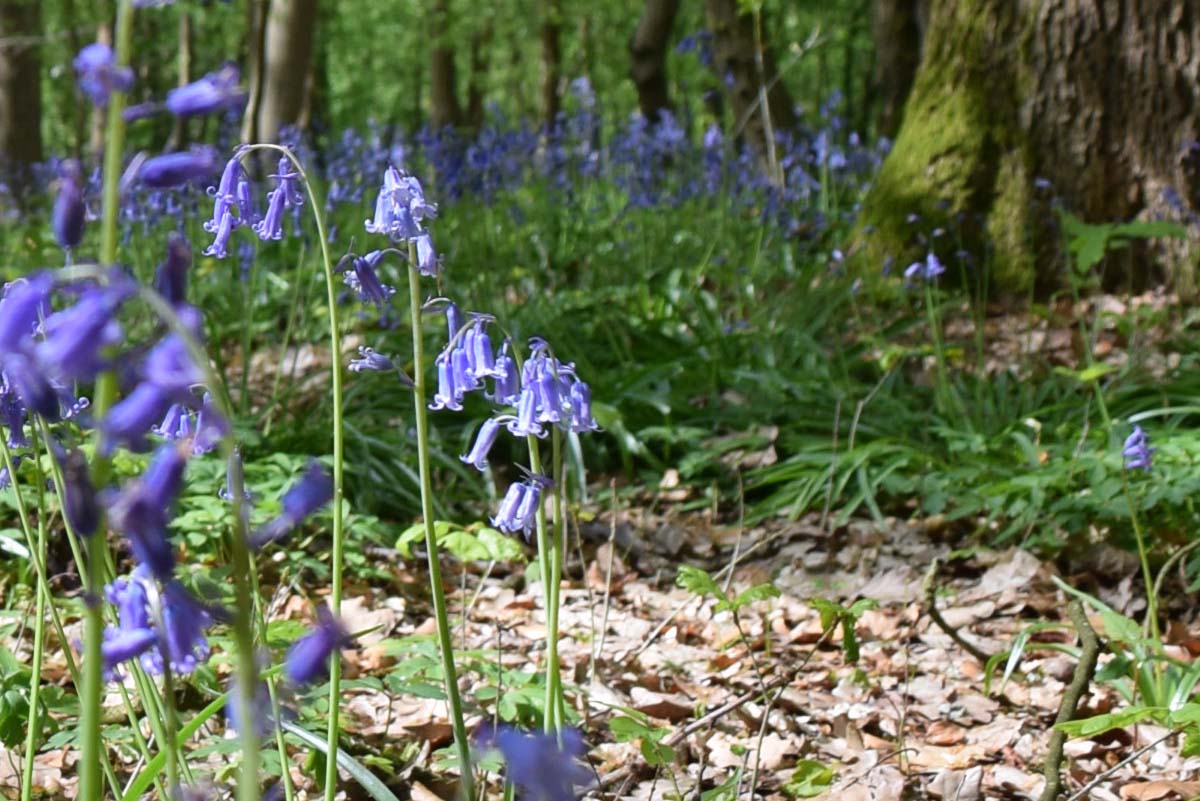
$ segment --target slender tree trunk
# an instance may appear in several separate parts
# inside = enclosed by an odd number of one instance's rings
[[[193,37],[191,15],[185,6],[178,10],[178,29],[179,51],[177,59],[177,86],[184,86],[192,81]],[[187,143],[186,119],[177,116],[174,121],[167,147],[168,150],[177,150]]]
[[[430,20],[430,37],[432,41],[430,68],[430,123],[435,129],[461,125],[463,116],[458,97],[456,64],[448,33],[449,10],[447,0],[435,0]]]
[[[1137,216],[1192,220],[1200,209],[1200,154],[1190,148],[1200,136],[1200,8],[1173,0],[1110,0],[1102,4],[1053,0],[931,0],[923,55],[894,146],[865,202],[859,239],[869,268],[890,255],[902,263],[920,252],[907,215],[920,214],[923,228],[946,226],[983,262],[986,253],[993,281],[1014,292],[1058,282],[1059,235],[1051,230],[1051,196],[1088,222],[1120,221]],[[1177,287],[1193,290],[1199,241],[1194,238],[1165,253]]]
[[[877,130],[881,135],[893,137],[899,128],[905,104],[912,87],[921,58],[921,31],[918,10],[919,0],[874,0],[872,12],[872,35],[875,47],[875,63],[874,86],[878,104]]]
[[[27,167],[43,158],[41,131],[41,35],[40,0],[0,0],[0,163],[5,164],[9,179],[22,191],[30,175]]]
[[[707,18],[713,35],[714,67],[726,88],[734,118],[733,132],[740,136],[775,169],[776,165],[772,156],[774,145],[773,136],[780,132],[793,130],[798,123],[791,95],[778,74],[775,62],[770,50],[765,21],[749,13],[742,13],[738,0],[707,0]]]
[[[493,26],[489,24],[473,34],[471,42],[470,67],[467,90],[466,124],[473,130],[480,130],[484,116],[484,81],[487,75],[490,61],[489,50],[493,32]]]
[[[258,122],[258,115],[262,100],[265,70],[266,40],[266,22],[269,12],[270,0],[250,0],[246,8],[247,16],[246,25],[248,44],[246,59],[248,70],[247,82],[248,90],[248,98],[243,118],[241,136],[243,142],[256,143],[260,141]]]
[[[561,48],[561,34],[563,15],[561,0],[543,0],[540,30],[541,60],[540,87],[542,125],[548,131],[556,125],[561,106],[562,61]]]
[[[276,141],[282,126],[299,123],[305,105],[308,86],[307,78],[312,57],[317,14],[317,0],[272,0],[267,17],[263,82],[257,117],[257,134],[261,140]]]
[[[639,108],[643,117],[652,122],[657,121],[661,112],[672,108],[669,96],[666,66],[666,57],[672,29],[679,7],[679,0],[645,0],[642,13],[635,31],[628,44],[631,60],[630,75],[637,91]]]

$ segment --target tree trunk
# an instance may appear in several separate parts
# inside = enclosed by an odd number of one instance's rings
[[[436,0],[430,19],[430,35],[432,42],[430,69],[430,124],[435,129],[462,125],[462,110],[458,99],[456,63],[448,32],[449,13],[447,0]]]
[[[791,96],[777,72],[775,61],[770,51],[765,22],[760,14],[741,13],[739,0],[707,0],[707,17],[713,36],[714,66],[729,98],[734,120],[732,131],[746,141],[775,170],[774,138],[779,132],[793,130],[798,123]]]
[[[540,28],[541,60],[540,86],[542,123],[546,130],[552,129],[556,124],[561,107],[561,81],[562,75],[561,32],[563,17],[561,0],[543,0],[543,10]]]
[[[178,24],[179,51],[177,59],[177,86],[187,86],[192,80],[193,40],[193,31],[190,14],[186,7],[181,7],[178,11],[179,15]],[[183,147],[187,142],[187,133],[186,120],[182,117],[175,117],[166,150],[177,150]]]
[[[309,65],[312,58],[317,11],[317,0],[272,0],[267,16],[262,86],[256,117],[257,136],[263,141],[277,141],[281,127],[299,122],[305,106],[308,85]]]
[[[1058,235],[1052,230],[1051,195],[1088,222],[1122,221],[1137,216],[1190,220],[1200,205],[1200,173],[1186,153],[1200,135],[1200,10],[1173,0],[1107,0],[1103,3],[1050,0],[932,0],[923,56],[894,147],[866,200],[858,237],[871,269],[890,255],[902,263],[918,254],[914,228],[948,227],[982,264],[984,253],[997,286],[1017,292],[1057,283]],[[1198,239],[1171,254],[1171,274],[1180,289],[1193,290]],[[922,216],[920,227],[905,222],[911,212]],[[1036,190],[1035,180],[1051,188]]]
[[[874,88],[878,104],[877,130],[880,135],[893,137],[899,129],[905,103],[911,90],[920,63],[922,42],[919,6],[923,0],[874,0],[872,14],[872,33],[875,50]]]
[[[258,117],[263,91],[265,68],[266,40],[266,22],[269,10],[270,0],[252,0],[247,5],[247,18],[246,25],[248,44],[246,59],[248,67],[248,101],[244,112],[241,135],[242,141],[248,143],[259,143]]]
[[[673,109],[669,99],[666,67],[666,57],[672,29],[679,7],[679,0],[646,0],[635,32],[629,42],[631,61],[630,76],[636,87],[641,114],[650,122],[658,121],[661,111]]]
[[[43,158],[41,131],[41,60],[40,55],[41,37],[40,0],[0,0],[0,162],[6,166],[10,179],[23,188],[29,175],[28,167]]]
[[[484,115],[484,82],[489,69],[489,49],[494,28],[489,24],[474,33],[471,40],[470,69],[467,91],[466,125],[477,132],[482,126]]]

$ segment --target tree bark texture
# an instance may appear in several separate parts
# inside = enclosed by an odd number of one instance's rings
[[[470,68],[467,90],[467,104],[465,116],[467,126],[476,131],[482,127],[484,115],[485,88],[484,83],[489,69],[490,61],[489,51],[493,33],[493,26],[489,24],[481,30],[475,32],[471,39]]]
[[[304,111],[309,83],[309,67],[313,54],[317,12],[317,0],[272,0],[267,14],[262,89],[258,105],[256,126],[258,137],[264,141],[277,141],[281,127],[299,122]]]
[[[448,38],[448,0],[435,0],[430,19],[430,37],[432,42],[430,68],[430,124],[435,129],[451,126],[459,126],[462,122],[462,111],[457,92],[457,75],[453,49]]]
[[[775,61],[770,50],[765,21],[750,14],[741,12],[738,0],[707,0],[706,8],[709,27],[713,35],[714,64],[718,77],[726,89],[734,119],[732,131],[741,136],[759,155],[766,155],[772,147],[768,136],[795,129],[798,121],[791,96],[777,72]],[[765,93],[766,103],[760,102]]]
[[[541,114],[543,126],[548,130],[555,126],[561,107],[562,60],[561,45],[561,33],[563,17],[561,0],[543,0],[542,15],[539,34],[541,49],[540,93],[541,97]]]
[[[635,31],[629,43],[631,61],[630,76],[637,90],[639,108],[643,116],[650,122],[658,121],[660,113],[673,109],[669,98],[666,59],[672,28],[679,9],[679,0],[645,0],[642,13]]]
[[[877,130],[880,135],[893,137],[899,128],[905,103],[911,90],[921,58],[922,40],[922,0],[873,0],[871,20],[873,41],[875,46],[874,89],[878,102]]]
[[[43,158],[41,131],[41,60],[40,55],[41,37],[40,0],[0,0],[0,162],[17,170],[9,177],[17,181],[26,166]]]
[[[246,62],[248,66],[248,99],[243,118],[241,137],[243,142],[252,143],[259,142],[258,119],[264,83],[266,44],[266,22],[271,0],[250,0],[247,6],[247,14],[248,48],[246,56]]]
[[[1192,220],[1200,204],[1200,161],[1190,147],[1200,136],[1200,7],[1174,0],[932,0],[923,56],[894,146],[865,202],[859,239],[870,270],[890,256],[902,263],[920,255],[914,229],[945,225],[989,270],[989,278],[1001,288],[1017,292],[1058,284],[1059,243],[1050,202],[1052,196],[1087,222],[1123,221],[1136,217]],[[1164,250],[1175,286],[1193,291],[1199,242],[1194,231],[1189,242]],[[911,212],[922,216],[921,227],[905,222]],[[1145,278],[1140,270],[1126,277]]]

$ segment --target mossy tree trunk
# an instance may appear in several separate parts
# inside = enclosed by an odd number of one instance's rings
[[[447,0],[435,0],[430,17],[430,37],[432,44],[430,55],[430,124],[435,129],[461,125],[463,113],[458,97],[456,61],[448,29],[450,18]]]
[[[867,269],[877,269],[889,256],[902,263],[923,255],[920,235],[940,226],[951,232],[944,257],[963,246],[999,289],[1015,292],[1058,284],[1059,245],[1050,202],[1052,197],[1088,222],[1127,220],[1136,216],[1190,218],[1200,197],[1200,160],[1192,170],[1187,153],[1200,128],[1200,8],[1171,0],[931,0],[921,62],[892,151],[865,203],[857,243]],[[1185,249],[1171,254],[1172,276],[1180,285],[1191,285],[1190,257]]]

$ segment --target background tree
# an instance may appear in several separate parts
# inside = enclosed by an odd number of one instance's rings
[[[430,124],[435,128],[461,125],[463,116],[458,97],[456,64],[449,28],[449,12],[447,0],[436,0],[429,19],[431,47],[430,54]]]
[[[41,129],[41,25],[40,0],[0,0],[0,163],[12,167],[10,180],[20,183],[24,171],[15,167],[41,160],[43,156]]]
[[[875,58],[873,86],[878,106],[877,129],[881,135],[893,137],[899,128],[905,103],[911,90],[920,61],[922,43],[921,38],[923,17],[927,10],[927,0],[872,0],[872,34],[875,44]]]
[[[637,90],[639,110],[648,121],[656,121],[662,111],[671,109],[666,68],[666,56],[672,29],[679,7],[679,0],[646,0],[636,29],[629,43],[630,65],[630,76]]]
[[[281,127],[299,122],[306,106],[317,16],[317,0],[271,0],[267,13],[261,92],[255,111],[255,126],[258,139],[266,141],[276,141]]]
[[[541,60],[540,87],[542,124],[547,130],[555,126],[561,107],[562,62],[561,39],[563,12],[561,0],[542,0],[542,15],[539,33]]]
[[[1057,256],[1057,239],[1049,206],[1051,193],[1084,220],[1096,222],[1163,216],[1178,218],[1194,213],[1200,180],[1192,146],[1200,132],[1200,11],[1194,5],[1166,0],[1113,0],[1101,6],[1060,0],[932,0],[922,59],[894,147],[866,201],[859,232],[868,269],[890,256],[903,260],[916,255],[910,214],[920,214],[926,227],[955,224],[964,243],[976,254],[988,253],[992,279],[1015,292],[1056,280],[1046,268]],[[1172,258],[1172,275],[1181,287],[1194,286],[1195,239]]]
[[[796,128],[797,120],[793,101],[785,83],[779,79],[775,61],[769,47],[764,14],[760,8],[750,13],[739,0],[706,0],[707,16],[713,39],[715,69],[727,91],[733,116],[733,128],[753,149],[774,165],[772,136],[777,132]]]

